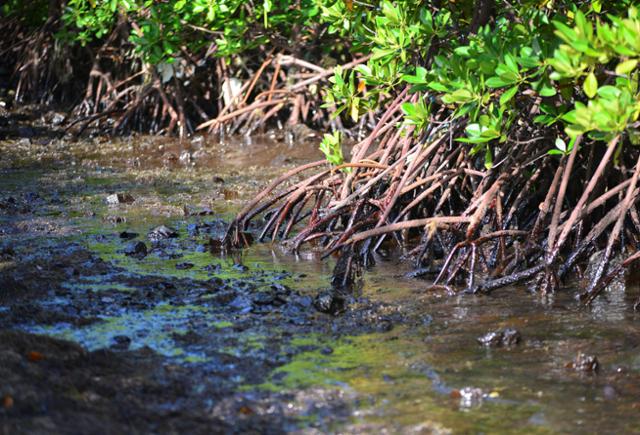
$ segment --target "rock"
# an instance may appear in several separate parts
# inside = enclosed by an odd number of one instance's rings
[[[147,255],[148,251],[146,246],[143,242],[139,241],[137,242],[131,242],[125,247],[124,251],[125,255],[134,257],[141,258]]]
[[[330,291],[324,291],[319,293],[314,300],[313,304],[316,309],[321,312],[334,315],[337,314],[345,309],[345,299],[338,295],[334,291],[328,290]]]
[[[116,193],[108,196],[107,196],[106,200],[107,204],[111,205],[122,204],[122,203],[129,204],[133,203],[136,199],[131,195],[127,193]]]
[[[510,328],[506,328],[503,330],[499,330],[488,333],[476,339],[481,344],[488,347],[501,347],[503,346],[508,347],[513,346],[519,343],[520,339],[520,334],[517,330]]]
[[[114,224],[122,223],[126,221],[127,220],[123,217],[119,216],[108,216],[104,219],[108,222]]]
[[[194,263],[184,262],[183,263],[179,263],[175,265],[176,269],[181,270],[185,270],[190,269],[194,267]]]
[[[272,304],[275,300],[275,295],[272,294],[268,292],[262,292],[262,291],[257,293],[253,296],[252,301],[254,305],[260,305],[260,306]]]
[[[474,387],[465,387],[460,389],[458,393],[460,398],[460,406],[467,408],[475,406],[479,406],[483,402],[485,395],[482,389]]]
[[[235,309],[241,313],[241,314],[245,314],[251,311],[252,305],[251,301],[245,296],[238,296],[230,302],[229,306]]]
[[[176,230],[163,225],[162,225],[155,228],[148,233],[148,238],[152,241],[158,241],[163,239],[172,238],[177,238],[178,234]]]
[[[124,231],[119,234],[119,237],[122,239],[128,240],[133,239],[139,236],[139,234],[132,232]]]
[[[589,372],[597,372],[599,368],[599,363],[597,357],[592,355],[587,355],[581,352],[579,352],[572,362],[569,363],[565,366],[576,371]]]
[[[240,263],[236,263],[231,267],[235,270],[241,272],[245,272],[249,270],[250,269],[246,266]]]
[[[0,250],[0,260],[4,261],[11,260],[15,257],[15,252],[13,248],[9,247],[2,247]]]
[[[65,122],[66,118],[66,117],[63,113],[57,112],[49,112],[43,117],[45,122],[50,124],[54,126],[59,126]]]
[[[194,237],[200,234],[199,227],[197,224],[192,223],[187,225],[187,233],[190,235],[188,236]]]
[[[211,209],[207,207],[203,207],[197,214],[200,216],[212,215],[215,213]]]
[[[110,347],[113,349],[122,350],[127,350],[129,347],[132,341],[130,337],[123,335],[113,336],[113,343]]]
[[[190,163],[192,160],[192,156],[190,152],[186,150],[180,154],[179,159],[180,162],[185,165]]]

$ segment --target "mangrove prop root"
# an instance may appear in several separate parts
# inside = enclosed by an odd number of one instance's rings
[[[303,166],[275,181],[240,212],[228,230],[227,239],[232,245],[251,219],[269,209],[276,210],[264,227],[263,235],[285,239],[285,244],[295,250],[312,241],[315,249],[323,247],[325,254],[358,252],[365,258],[384,245],[401,245],[419,270],[437,274],[433,288],[450,289],[463,281],[466,293],[489,293],[499,288],[524,282],[537,283],[537,291],[548,292],[557,290],[574,265],[587,260],[588,254],[604,244],[608,246],[607,261],[621,245],[608,240],[606,231],[614,223],[613,239],[629,234],[630,240],[640,240],[640,219],[635,223],[633,214],[639,194],[637,183],[639,164],[632,176],[611,164],[620,136],[605,145],[594,143],[582,147],[580,137],[567,157],[546,155],[544,138],[526,139],[527,127],[514,131],[517,138],[510,149],[504,148],[495,156],[501,161],[487,170],[483,161],[452,141],[463,126],[459,121],[433,118],[433,127],[418,135],[412,134],[411,129],[396,125],[398,108],[413,97],[404,90],[395,97],[369,135],[354,147],[351,162],[335,167],[319,161]],[[605,267],[592,284],[589,293],[593,299],[610,277]],[[289,180],[304,171],[316,172],[291,188]],[[601,152],[603,156],[592,170],[587,158]],[[640,151],[633,149],[620,158],[627,160],[640,158]],[[540,166],[531,171],[532,155]],[[392,134],[390,122],[399,130]]]

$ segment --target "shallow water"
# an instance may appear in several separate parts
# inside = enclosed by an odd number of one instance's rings
[[[234,296],[235,309],[221,308],[216,295],[204,291],[209,279],[224,279],[241,288],[244,281],[252,283],[251,293],[267,291],[274,282],[293,289],[302,304],[328,285],[333,260],[321,261],[317,253],[287,254],[276,245],[258,244],[236,255],[222,256],[198,248],[210,238],[222,236],[225,220],[272,178],[295,164],[321,157],[311,142],[292,148],[278,142],[254,139],[252,143],[232,142],[223,145],[201,141],[180,143],[148,137],[107,143],[1,144],[0,225],[3,246],[13,246],[23,261],[36,266],[54,253],[87,250],[107,264],[103,271],[71,273],[60,291],[37,302],[47,310],[73,306],[75,298],[95,298],[95,310],[76,315],[97,318],[87,323],[26,321],[17,328],[75,341],[90,350],[112,347],[119,336],[128,335],[131,350],[149,348],[173,364],[183,364],[205,372],[214,364],[225,364],[224,355],[268,362],[271,372],[264,379],[237,378],[238,391],[267,392],[334,391],[348,403],[348,416],[338,418],[308,407],[299,412],[295,400],[291,405],[299,428],[342,432],[489,433],[640,433],[640,316],[631,309],[638,288],[611,290],[588,310],[579,307],[570,288],[546,299],[518,287],[500,290],[489,296],[427,294],[427,281],[405,278],[405,266],[387,258],[366,274],[362,299],[384,304],[383,314],[403,313],[402,321],[389,321],[373,333],[356,328],[351,335],[344,325],[321,314],[285,325],[291,313],[284,311],[263,323],[249,323],[254,314],[244,292]],[[159,224],[175,227],[180,235],[140,260],[125,256],[121,231],[138,233],[143,241],[148,231]],[[487,349],[475,341],[481,334],[507,327],[517,328],[523,338],[517,346]],[[581,352],[597,356],[600,366],[598,373],[575,372],[566,366]],[[161,278],[186,291],[175,299],[172,287],[160,287],[150,304],[135,308],[141,289],[161,284]],[[107,194],[126,191],[136,198],[133,204],[106,205]],[[9,260],[0,262],[0,273],[9,275],[17,264]],[[467,401],[464,387],[480,388],[482,393]],[[211,210],[211,215],[185,216],[184,206],[192,213]],[[328,324],[324,330],[313,327],[314,319]],[[184,338],[197,331],[199,340]],[[175,267],[185,263],[193,265],[184,269]]]

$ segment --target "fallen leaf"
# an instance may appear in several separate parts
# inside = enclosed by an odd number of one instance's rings
[[[5,395],[2,402],[5,409],[9,409],[13,407],[14,405],[14,399],[9,395]]]
[[[27,359],[31,362],[38,362],[44,359],[45,358],[43,354],[39,352],[35,351],[32,351],[27,354]]]

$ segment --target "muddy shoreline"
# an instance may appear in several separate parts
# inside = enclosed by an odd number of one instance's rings
[[[319,311],[316,298],[329,288],[334,259],[322,261],[313,249],[295,256],[272,244],[256,244],[245,250],[222,255],[211,241],[219,239],[234,212],[271,179],[290,167],[318,157],[314,141],[293,146],[269,137],[215,144],[204,137],[181,142],[168,139],[140,137],[113,139],[98,138],[73,142],[57,138],[25,138],[0,141],[0,413],[0,433],[280,433],[284,432],[401,433],[588,433],[596,430],[635,433],[640,390],[640,320],[632,308],[638,289],[612,289],[589,310],[582,310],[568,292],[544,299],[516,287],[485,297],[425,292],[429,282],[406,277],[407,269],[391,255],[366,273],[362,291],[352,296],[338,315]],[[577,355],[597,356],[598,370],[575,370],[588,364],[576,364]],[[518,330],[518,341],[504,341],[504,330]]]

